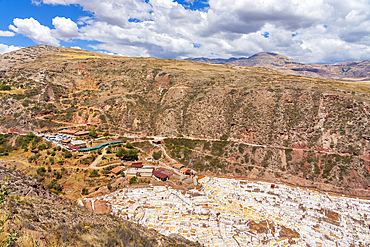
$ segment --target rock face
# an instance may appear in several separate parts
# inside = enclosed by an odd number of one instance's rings
[[[50,202],[64,204],[69,204],[69,202],[65,201],[61,198],[53,194],[48,190],[45,189],[43,185],[38,182],[30,177],[26,176],[20,172],[0,167],[0,181],[3,185],[5,181],[9,183],[7,191],[11,194],[14,195],[26,197],[42,198],[43,199]]]
[[[3,204],[0,205],[0,215],[1,219],[5,219],[9,215],[13,216],[7,222],[6,233],[17,232],[17,236],[18,240],[14,246],[28,247],[29,246],[99,246],[200,246],[197,244],[175,238],[166,237],[152,230],[147,229],[138,225],[107,215],[93,213],[79,206],[66,203],[62,203],[60,198],[51,194],[31,178],[21,175],[17,172],[5,169],[0,169],[0,180],[3,184],[5,178],[9,176],[7,189],[11,195],[19,195],[17,196],[8,196]],[[104,206],[97,202],[97,209],[102,213],[109,213],[108,207]],[[3,235],[0,235],[0,241],[2,241]]]

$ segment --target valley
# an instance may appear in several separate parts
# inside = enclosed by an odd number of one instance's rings
[[[352,244],[366,246],[370,241],[367,237],[369,221],[366,211],[370,194],[370,85],[362,80],[345,81],[285,74],[272,68],[206,64],[193,61],[115,56],[76,49],[35,46],[0,56],[0,80],[4,90],[0,90],[0,165],[2,169],[25,174],[63,200],[101,215],[106,214],[139,224],[169,237],[169,244],[174,238],[188,246],[197,241],[204,246],[297,245],[348,246]],[[32,189],[24,191],[22,200],[29,200],[39,193]],[[280,62],[300,65],[281,57]],[[47,245],[55,240],[49,239],[38,241]],[[108,235],[103,234],[106,242],[113,241]],[[10,198],[16,199],[14,189]]]

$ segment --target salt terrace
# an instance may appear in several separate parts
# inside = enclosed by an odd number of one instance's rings
[[[178,234],[192,241],[197,241],[206,246],[352,246],[370,246],[370,219],[369,200],[336,196],[307,189],[297,188],[279,184],[272,188],[270,183],[210,177],[206,177],[198,181],[203,185],[200,190],[182,191],[163,186],[159,186],[140,188],[126,188],[100,197],[84,199],[92,201],[102,200],[111,206],[113,215],[138,223],[165,235]]]

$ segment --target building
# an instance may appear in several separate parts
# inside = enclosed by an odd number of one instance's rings
[[[135,176],[139,178],[148,178],[152,177],[154,168],[153,167],[149,167],[141,168],[130,167],[127,172],[126,176],[129,178],[129,177],[133,177]]]
[[[161,141],[154,141],[151,143],[158,145],[162,144],[161,143]]]
[[[86,148],[87,146],[86,142],[81,140],[75,140],[77,141],[72,141],[70,142],[72,146],[79,148],[77,149],[82,148]]]
[[[73,135],[77,132],[79,131],[77,130],[72,130],[64,129],[60,131],[59,132],[59,133],[71,135]]]
[[[133,168],[142,168],[143,166],[143,162],[138,162],[136,163],[132,163],[130,167]]]
[[[174,163],[173,168],[180,171],[181,169],[185,167],[184,165],[180,164],[175,164]]]
[[[191,169],[187,168],[181,168],[180,171],[182,174],[187,175],[191,175]]]
[[[60,142],[64,145],[65,145],[69,144],[71,141],[72,140],[66,139],[65,139]]]
[[[163,181],[165,181],[170,178],[173,174],[173,172],[166,170],[163,168],[157,168],[153,173],[154,176],[162,180]]]
[[[91,132],[89,131],[78,131],[73,135],[78,136],[82,136],[87,135]]]
[[[124,172],[125,167],[121,166],[118,166],[114,168],[110,171],[110,175],[117,175],[121,173],[123,170]]]

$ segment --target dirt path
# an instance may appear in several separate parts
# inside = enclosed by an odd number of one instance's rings
[[[106,146],[103,150],[102,154],[97,157],[90,165],[90,166],[85,169],[100,169],[105,167],[97,167],[98,164],[101,160],[104,155],[106,155],[106,151],[107,147]]]

